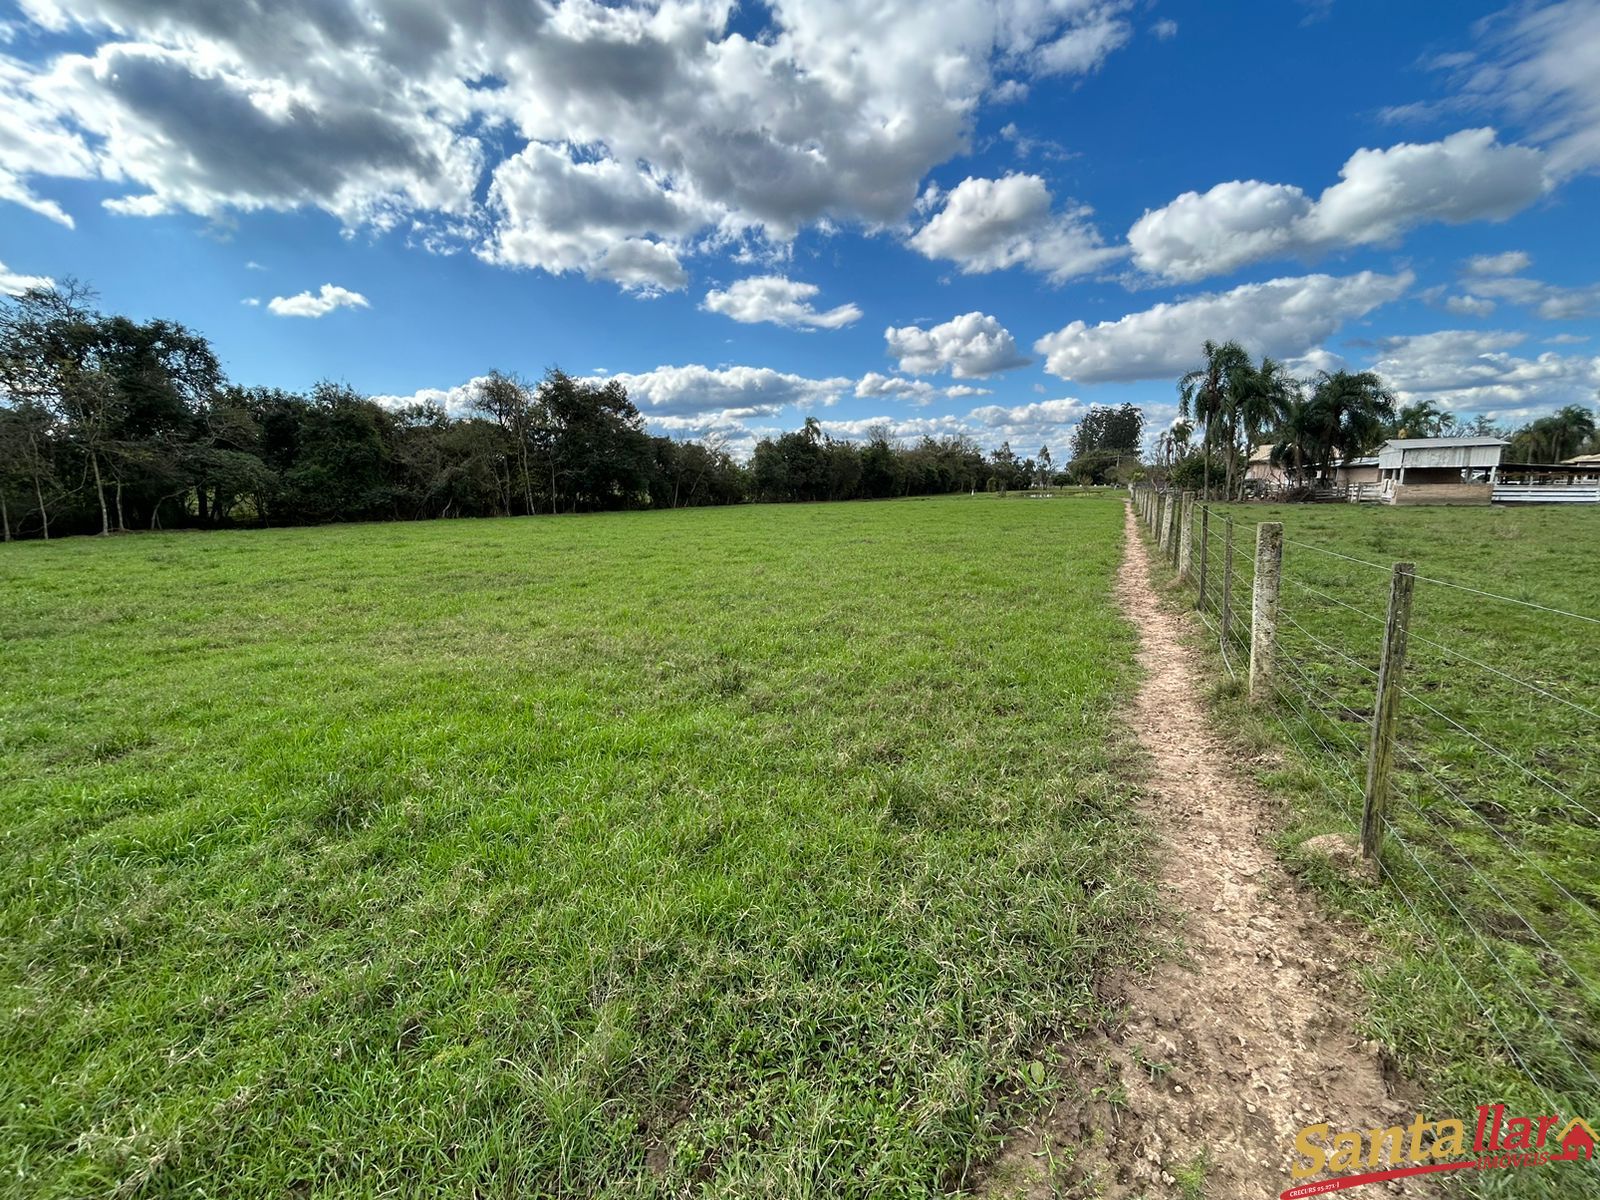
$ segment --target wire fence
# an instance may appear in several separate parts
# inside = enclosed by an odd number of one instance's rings
[[[1554,604],[1434,577],[1297,538],[1261,538],[1256,524],[1185,494],[1134,488],[1134,509],[1179,580],[1193,589],[1194,604],[1228,674],[1249,686],[1251,700],[1276,726],[1323,797],[1328,826],[1360,835],[1383,893],[1392,896],[1433,973],[1429,985],[1446,988],[1474,1028],[1456,1031],[1458,1050],[1491,1058],[1509,1081],[1552,1113],[1600,1117],[1600,666],[1598,618]],[[1384,688],[1392,695],[1392,734],[1385,731]],[[1253,606],[1258,572],[1272,584]]]

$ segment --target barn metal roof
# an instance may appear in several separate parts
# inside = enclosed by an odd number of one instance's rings
[[[1384,448],[1407,449],[1425,447],[1456,447],[1471,446],[1508,445],[1507,440],[1491,437],[1457,436],[1452,437],[1418,438],[1402,438],[1390,439],[1384,443]]]

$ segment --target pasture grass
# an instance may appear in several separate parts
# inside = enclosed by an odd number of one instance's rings
[[[1212,507],[1212,519],[1232,515],[1241,549],[1253,548],[1256,522],[1284,523],[1280,691],[1269,723],[1250,710],[1219,666],[1218,705],[1248,740],[1269,741],[1292,751],[1266,781],[1294,801],[1281,843],[1286,856],[1340,904],[1367,919],[1384,935],[1390,954],[1367,975],[1371,1032],[1427,1083],[1434,1115],[1471,1114],[1475,1105],[1509,1102],[1515,1112],[1558,1110],[1566,1115],[1600,1115],[1600,694],[1600,624],[1579,617],[1600,618],[1600,510],[1585,506],[1468,509],[1250,504]],[[1366,752],[1392,564],[1413,561],[1417,572],[1390,821],[1381,883],[1366,885],[1299,847],[1310,837],[1334,831],[1355,837],[1360,821]],[[1600,1195],[1594,1173],[1564,1166],[1530,1171],[1463,1172],[1462,1186],[1487,1195]],[[1248,625],[1248,566],[1234,602]],[[1218,542],[1213,541],[1208,568],[1215,589]]]
[[[1096,985],[1105,972],[1148,954],[1154,901],[1132,800],[1137,760],[1116,713],[1134,680],[1133,639],[1111,596],[1121,549],[1122,504],[1086,498],[1012,505],[961,499],[65,540],[0,547],[0,1193],[19,1196],[922,1196],[957,1189],[1019,1107],[1049,1102],[1038,1048],[1097,1019]]]

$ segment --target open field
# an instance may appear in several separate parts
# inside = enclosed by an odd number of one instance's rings
[[[0,1192],[16,1195],[648,1195],[704,1186],[720,1195],[914,1196],[951,1188],[1048,1074],[1027,1067],[1042,1039],[1096,1015],[1092,987],[1109,966],[1146,953],[1150,898],[1117,709],[1131,685],[1133,636],[1112,604],[1123,505],[1091,499],[1006,505],[965,499],[20,543],[0,550],[0,990]]]
[[[1343,904],[1365,915],[1387,934],[1396,957],[1371,975],[1372,1031],[1427,1081],[1436,1111],[1463,1110],[1497,1100],[1585,1115],[1600,1112],[1600,690],[1600,563],[1592,552],[1600,536],[1600,511],[1573,506],[1515,510],[1253,505],[1212,506],[1213,533],[1222,514],[1233,515],[1240,547],[1252,547],[1256,522],[1279,519],[1285,526],[1281,637],[1284,656],[1276,720],[1266,727],[1225,693],[1222,712],[1295,752],[1268,781],[1299,800],[1282,844],[1291,856]],[[1311,834],[1354,833],[1360,818],[1364,761],[1391,565],[1414,560],[1418,572],[1400,724],[1394,804],[1381,887],[1359,886],[1294,848]],[[1577,1179],[1491,1172],[1470,1182],[1489,1191],[1560,1185],[1576,1195]],[[1248,626],[1248,564],[1234,601]],[[1214,571],[1221,537],[1210,544]]]

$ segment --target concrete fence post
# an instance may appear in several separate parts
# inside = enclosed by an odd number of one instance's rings
[[[1197,571],[1197,590],[1196,609],[1205,610],[1207,595],[1209,544],[1209,505],[1200,504],[1199,549]]]
[[[1192,573],[1193,545],[1193,526],[1195,502],[1195,492],[1186,490],[1182,494],[1180,516],[1181,527],[1178,569],[1180,580],[1188,581]]]
[[[1283,541],[1283,525],[1277,521],[1258,524],[1252,599],[1251,635],[1248,696],[1251,703],[1264,703],[1269,697],[1274,674]]]
[[[1415,577],[1413,563],[1396,563],[1393,570],[1368,754],[1361,836],[1362,855],[1371,860],[1381,853],[1384,826],[1388,808],[1396,723],[1401,694]]]
[[[1164,544],[1169,565],[1175,565],[1176,561],[1178,538],[1178,521],[1181,498],[1177,492],[1169,493],[1166,530],[1166,540]]]

